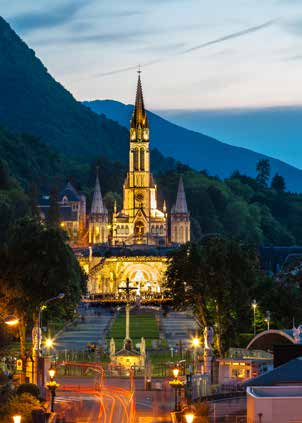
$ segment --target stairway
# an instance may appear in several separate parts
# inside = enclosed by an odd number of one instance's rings
[[[56,349],[61,350],[75,350],[82,351],[86,349],[88,343],[94,343],[98,346],[105,345],[106,334],[111,321],[114,315],[108,310],[99,307],[94,310],[90,309],[81,314],[85,317],[83,321],[77,319],[77,325],[68,327],[56,338]]]
[[[161,327],[163,331],[169,347],[174,347],[179,345],[179,341],[182,341],[183,346],[188,347],[191,339],[195,334],[198,330],[198,325],[192,314],[188,312],[171,312],[165,317],[161,315]]]

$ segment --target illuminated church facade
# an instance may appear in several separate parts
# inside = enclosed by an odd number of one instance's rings
[[[149,293],[160,293],[164,281],[167,264],[167,250],[190,241],[190,216],[187,205],[183,181],[180,177],[175,203],[168,214],[165,201],[160,207],[157,200],[157,186],[150,170],[150,131],[147,114],[145,110],[141,80],[139,72],[137,85],[135,105],[130,123],[129,168],[123,186],[123,202],[120,210],[114,205],[112,220],[103,201],[99,176],[97,175],[94,193],[90,213],[86,220],[86,241],[89,245],[89,253],[79,255],[79,260],[89,277],[88,289],[91,294],[117,294],[119,289],[124,286],[128,278],[132,287],[137,287],[138,294]],[[71,226],[70,222],[62,220],[61,225],[66,228]],[[65,195],[64,200],[67,207],[68,199]],[[83,198],[81,195],[77,195],[78,199]],[[76,237],[73,244],[77,244]]]
[[[129,169],[123,187],[123,202],[122,209],[118,211],[115,205],[111,224],[108,226],[108,212],[103,204],[98,176],[97,178],[89,225],[89,243],[105,242],[105,238],[110,236],[111,244],[115,246],[151,245],[166,246],[171,242],[180,244],[190,241],[190,219],[182,179],[180,180],[176,202],[171,211],[171,236],[169,237],[167,208],[164,201],[160,209],[157,200],[157,188],[150,170],[150,132],[147,114],[144,105],[141,79],[139,74],[137,86],[135,105],[130,124]],[[109,226],[111,234],[107,231]]]

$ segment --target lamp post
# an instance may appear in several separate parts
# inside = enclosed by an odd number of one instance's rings
[[[174,379],[168,383],[175,389],[175,402],[174,411],[180,411],[180,391],[183,384],[178,378],[179,372],[179,368],[175,367],[172,372],[174,377]]]
[[[193,351],[193,374],[195,374],[197,369],[197,349],[199,346],[200,345],[200,341],[198,337],[194,337],[192,341]]]
[[[33,331],[33,346],[34,362],[35,370],[34,372],[35,380],[38,386],[42,384],[40,383],[39,366],[39,360],[41,356],[41,316],[43,311],[50,302],[60,299],[64,299],[65,295],[64,293],[59,293],[57,296],[50,298],[41,304],[39,308],[37,323]]]
[[[256,309],[258,305],[257,304],[256,300],[254,299],[252,303],[253,312],[253,316],[254,322],[253,320],[254,332],[254,338],[256,335]]]
[[[271,318],[270,316],[270,312],[268,309],[266,312],[266,316],[265,321],[267,324],[267,329],[269,332],[270,328],[270,322]]]
[[[13,422],[16,423],[21,423],[22,416],[20,415],[16,415],[14,416],[13,417]]]
[[[54,412],[54,403],[56,394],[56,390],[59,386],[55,380],[55,376],[56,372],[55,368],[51,365],[51,366],[48,371],[49,377],[50,378],[49,382],[47,382],[46,386],[47,386],[51,394],[51,412]]]

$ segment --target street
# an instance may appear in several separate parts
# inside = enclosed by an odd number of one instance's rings
[[[56,411],[61,418],[65,418],[65,423],[113,423],[117,422],[122,423],[147,423],[170,422],[170,412],[173,407],[173,394],[169,387],[165,383],[163,391],[145,391],[143,388],[143,380],[135,380],[136,389],[133,395],[129,389],[129,379],[107,379],[102,388],[98,389],[96,381],[93,377],[62,377],[57,379],[61,387],[57,390],[56,403]]]

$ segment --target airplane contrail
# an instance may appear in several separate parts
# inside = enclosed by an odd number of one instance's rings
[[[152,61],[140,64],[141,68],[149,66],[169,60],[171,58],[181,55],[187,54],[194,51],[208,47],[212,45],[218,44],[237,38],[247,35],[251,33],[257,32],[270,26],[274,24],[277,19],[273,19],[263,23],[259,25],[250,27],[240,31],[232,33],[226,35],[203,43],[189,48],[175,53],[168,56],[156,59]],[[121,68],[98,74],[97,77],[103,77],[125,72],[139,68],[137,65],[127,67]]]

